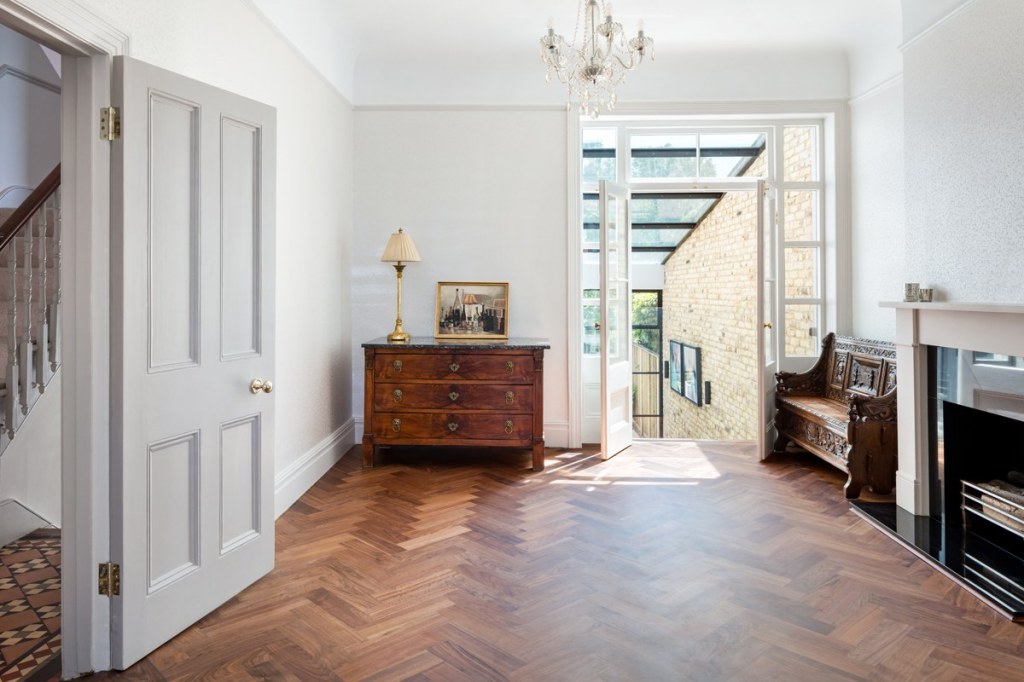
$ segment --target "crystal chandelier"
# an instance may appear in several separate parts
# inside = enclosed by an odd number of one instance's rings
[[[624,81],[627,72],[637,67],[647,54],[653,59],[653,38],[646,37],[641,20],[636,37],[626,41],[621,24],[614,21],[612,15],[612,5],[601,0],[580,0],[573,40],[570,44],[549,25],[547,33],[540,40],[541,58],[547,69],[546,82],[551,82],[552,72],[567,88],[569,101],[578,100],[581,113],[596,119],[601,109],[608,111],[614,110],[616,102],[615,87]]]

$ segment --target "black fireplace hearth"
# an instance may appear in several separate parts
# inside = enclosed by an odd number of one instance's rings
[[[1015,621],[1024,621],[1024,489],[1024,363],[1024,359],[946,348],[930,348],[929,353],[929,457],[931,516],[916,516],[892,503],[851,502],[855,511]]]

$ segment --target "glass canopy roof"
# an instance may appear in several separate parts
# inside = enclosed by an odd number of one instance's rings
[[[630,155],[632,246],[634,262],[662,263],[700,223],[723,196],[724,192],[644,192],[643,183],[742,176],[765,147],[765,135],[760,133],[700,133],[644,132],[630,135]],[[616,129],[587,128],[583,130],[582,181],[592,183],[603,179],[616,180]],[[598,247],[599,211],[598,194],[585,192],[583,199],[584,251],[594,251]]]

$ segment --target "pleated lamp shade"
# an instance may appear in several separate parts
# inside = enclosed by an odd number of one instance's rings
[[[400,228],[397,232],[392,234],[389,239],[382,254],[381,261],[394,263],[405,262],[417,262],[421,261],[420,255],[411,237]]]

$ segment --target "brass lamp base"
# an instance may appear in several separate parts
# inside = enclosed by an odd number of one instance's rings
[[[388,343],[408,343],[411,339],[411,335],[403,331],[399,324],[394,331],[386,336]]]

